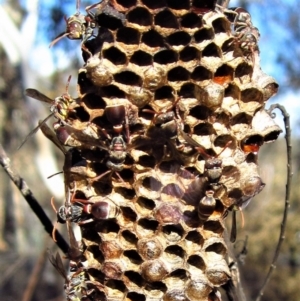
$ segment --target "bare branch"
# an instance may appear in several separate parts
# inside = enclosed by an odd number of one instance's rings
[[[10,160],[7,156],[1,144],[0,145],[0,163],[10,178],[14,183],[20,191],[23,196],[33,211],[39,219],[43,225],[47,233],[52,237],[53,225],[51,221],[42,208],[27,185],[24,179],[23,179],[11,168],[10,164]],[[56,234],[57,244],[60,249],[66,254],[68,253],[69,247],[68,243],[64,239],[58,231]]]
[[[285,136],[287,151],[287,180],[286,185],[285,202],[285,206],[283,214],[283,218],[281,224],[281,228],[278,242],[272,262],[269,269],[268,273],[262,286],[256,299],[256,301],[260,301],[266,287],[270,279],[272,274],[276,267],[276,262],[278,258],[283,241],[285,238],[285,231],[286,227],[288,210],[290,205],[290,200],[289,202],[290,195],[292,175],[292,153],[291,136],[290,117],[286,110],[284,106],[277,104],[275,104],[270,107],[268,111],[273,118],[274,113],[271,112],[275,109],[279,109],[281,111],[284,118],[285,130],[286,134]]]

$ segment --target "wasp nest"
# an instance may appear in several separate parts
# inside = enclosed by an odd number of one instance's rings
[[[81,254],[88,263],[79,268],[79,259],[70,258],[78,263],[67,294],[82,300],[148,300],[183,301],[220,300],[218,288],[229,280],[231,275],[225,259],[227,251],[223,237],[224,229],[223,219],[227,211],[245,206],[264,186],[258,171],[257,154],[261,145],[276,140],[281,131],[264,108],[266,101],[277,92],[278,84],[260,70],[258,45],[259,32],[252,24],[250,14],[241,8],[229,9],[217,6],[216,1],[128,0],[110,0],[87,8],[84,31],[93,30],[96,36],[89,36],[83,40],[82,47],[85,63],[78,74],[79,99],[60,100],[69,106],[55,128],[57,137],[62,144],[69,146],[64,167],[67,189],[72,194],[59,213],[66,221],[79,223],[82,233]],[[73,279],[83,274],[84,278],[75,285]]]

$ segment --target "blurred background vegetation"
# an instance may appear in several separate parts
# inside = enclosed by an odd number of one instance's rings
[[[29,87],[37,89],[53,99],[65,91],[68,76],[73,75],[69,89],[71,95],[76,96],[76,79],[78,70],[83,63],[80,57],[80,41],[63,40],[49,50],[47,45],[60,33],[65,30],[64,14],[68,16],[75,13],[75,0],[67,1],[49,1],[1,0],[0,5],[0,141],[12,161],[13,166],[27,182],[49,215],[55,221],[55,214],[50,205],[50,199],[53,195],[57,204],[62,204],[64,191],[62,176],[46,179],[52,174],[61,170],[63,157],[48,140],[39,133],[35,135],[18,151],[17,150],[24,138],[37,124],[38,120],[46,117],[49,112],[49,108],[35,100],[24,98],[24,90]],[[268,102],[267,107],[274,102],[282,102],[293,115],[293,184],[290,202],[291,204],[285,241],[278,261],[276,270],[262,300],[298,300],[300,292],[299,282],[300,276],[300,228],[299,177],[300,153],[298,148],[299,134],[296,102],[300,89],[300,29],[299,22],[300,8],[294,0],[287,1],[246,1],[233,1],[230,6],[240,6],[246,8],[252,14],[253,22],[261,31],[260,45],[262,70],[276,79],[280,86],[279,94]],[[24,301],[35,300],[64,300],[62,291],[63,281],[47,260],[46,252],[47,248],[55,250],[55,246],[5,173],[0,168],[0,297],[2,301],[20,300]],[[277,142],[262,147],[259,157],[262,177],[267,185],[260,195],[256,196],[244,212],[246,221],[244,229],[239,229],[237,242],[233,247],[237,254],[241,251],[246,237],[248,237],[247,252],[241,271],[245,292],[249,300],[254,300],[262,284],[274,254],[284,207],[284,200],[286,177],[286,153],[285,142],[282,134]],[[93,2],[81,1],[81,11]],[[226,220],[230,227],[230,217]]]

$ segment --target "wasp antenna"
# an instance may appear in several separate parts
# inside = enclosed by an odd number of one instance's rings
[[[59,174],[63,173],[63,171],[62,171],[55,173],[47,177],[47,179],[49,179]]]
[[[196,150],[207,158],[211,158],[210,159],[214,157],[212,156],[206,152],[205,148],[202,146],[198,146],[194,148],[196,149]]]
[[[66,86],[66,92],[68,95],[68,90],[69,86],[72,76],[73,75],[69,75]]]
[[[57,220],[53,227],[52,234],[52,238],[55,243],[57,242],[55,235],[55,234],[57,227],[58,223]]]
[[[121,176],[116,170],[115,172],[116,174],[122,183],[126,183],[125,182]]]
[[[60,34],[49,44],[49,48],[50,48],[54,45],[60,40],[69,35],[69,33],[65,32]]]
[[[80,0],[77,0],[76,3],[76,11],[78,15],[80,12]]]
[[[239,207],[239,210],[241,214],[241,227],[243,228],[245,224],[245,221],[243,211],[241,207]]]
[[[76,183],[74,180],[73,185],[73,192],[70,198],[70,203],[72,203],[75,198],[76,188]]]
[[[52,197],[51,200],[51,205],[53,209],[55,212],[56,214],[57,212],[57,210],[54,203],[54,197]]]
[[[231,139],[230,142],[229,140],[221,151],[217,156],[218,157],[225,151],[228,146],[232,144],[233,141]]]

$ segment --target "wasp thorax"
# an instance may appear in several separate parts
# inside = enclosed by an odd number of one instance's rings
[[[210,158],[212,159],[208,159],[205,163],[205,167],[208,179],[210,183],[217,183],[220,178],[222,174],[222,160],[217,158]]]

